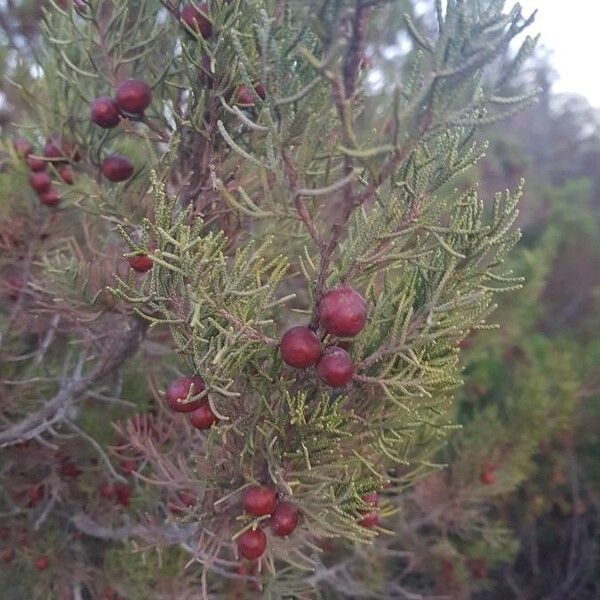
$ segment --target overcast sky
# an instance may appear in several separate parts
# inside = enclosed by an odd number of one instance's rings
[[[542,34],[542,44],[552,50],[552,62],[560,78],[555,87],[556,91],[575,92],[587,97],[592,105],[600,108],[600,69],[596,66],[600,52],[600,0],[518,0],[526,11],[539,10],[532,32]]]

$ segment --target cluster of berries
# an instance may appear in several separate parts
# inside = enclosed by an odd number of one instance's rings
[[[338,344],[328,346],[323,349],[319,338],[314,330],[307,326],[297,326],[287,331],[281,339],[280,350],[283,361],[294,368],[305,369],[316,365],[318,375],[323,382],[334,388],[345,387],[354,377],[354,363],[347,351]],[[319,305],[319,322],[325,333],[337,337],[346,338],[356,336],[364,327],[367,320],[367,302],[354,288],[340,287],[331,290],[324,295]]]

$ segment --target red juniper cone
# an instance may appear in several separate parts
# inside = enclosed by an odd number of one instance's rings
[[[272,514],[276,508],[277,500],[277,491],[271,487],[259,485],[255,485],[246,489],[243,496],[243,507],[246,513],[256,517]]]
[[[132,488],[128,484],[116,483],[114,486],[114,494],[116,498],[117,503],[125,507],[129,506],[132,493]]]
[[[342,337],[351,337],[357,335],[365,326],[367,319],[367,304],[365,299],[354,289],[347,287],[340,287],[331,290],[324,295],[319,305],[319,316],[320,322],[324,329],[330,334]]]
[[[51,188],[52,181],[50,177],[47,173],[43,172],[37,172],[30,176],[29,181],[32,188],[39,194],[46,192]]]
[[[46,143],[43,150],[43,156],[49,159],[53,159],[53,162],[60,162],[66,158],[61,148],[55,142],[50,139]],[[55,160],[60,159],[62,160]]]
[[[205,402],[190,414],[190,423],[196,428],[200,430],[206,430],[212,427],[218,420],[217,416],[213,412],[208,402]]]
[[[101,171],[103,176],[110,181],[116,183],[125,181],[131,177],[134,171],[133,164],[125,156],[114,154],[106,157],[103,161],[101,167]]]
[[[141,115],[151,102],[152,96],[151,90],[147,83],[141,80],[127,79],[118,86],[115,99],[118,107],[121,111],[134,115]]]
[[[376,511],[372,511],[365,514],[358,522],[358,524],[366,528],[371,528],[376,526],[379,522],[379,516]]]
[[[180,16],[181,21],[189,28],[193,31],[197,32],[204,38],[210,38],[212,34],[212,25],[209,19],[207,18],[208,8],[206,3],[201,3],[197,5],[190,4],[185,6],[181,11]]]
[[[5,548],[0,554],[0,559],[4,564],[9,565],[14,560],[15,554],[15,550],[12,548]]]
[[[244,84],[239,84],[235,90],[234,97],[237,104],[250,106],[254,104],[254,96],[250,88]]]
[[[146,255],[137,255],[128,258],[128,262],[130,267],[137,272],[143,273],[149,271],[153,266],[153,259]]]
[[[364,515],[358,522],[361,526],[369,528],[376,526],[379,522],[378,512],[375,510],[367,511],[369,510],[359,510],[360,513]],[[371,492],[362,496],[362,500],[371,507],[376,508],[379,503],[379,498],[377,492]]]
[[[31,171],[38,172],[45,171],[47,167],[47,161],[40,158],[36,158],[28,155],[26,161]]]
[[[487,471],[483,471],[480,475],[480,481],[485,485],[492,485],[495,481],[495,476],[492,470],[485,470]]]
[[[354,372],[354,365],[352,359],[348,353],[340,347],[332,346],[325,349],[317,365],[317,371],[319,376],[323,382],[332,387],[336,388],[345,386],[352,380]]]
[[[277,536],[284,537],[290,535],[297,527],[299,519],[299,509],[291,503],[285,502],[280,502],[277,505],[272,515],[271,523],[273,531]]]
[[[92,101],[90,108],[90,117],[93,122],[103,128],[113,128],[119,124],[119,106],[115,100],[107,96],[102,96]]]
[[[321,345],[318,337],[310,328],[303,326],[290,328],[283,336],[280,345],[280,350],[283,361],[290,366],[303,369],[307,368],[316,364],[321,354]]]
[[[205,389],[205,383],[203,379],[197,375],[193,377],[182,377],[175,380],[169,385],[166,394],[166,401],[169,408],[175,412],[184,413],[189,413],[194,411],[200,407],[203,403],[203,399],[198,399],[191,402],[184,402],[190,393],[196,396],[202,393]]]
[[[267,539],[265,534],[259,527],[255,530],[248,530],[242,533],[237,539],[237,545],[240,555],[248,560],[255,560],[261,557],[266,549]]]
[[[26,140],[22,138],[15,138],[13,141],[13,147],[16,153],[23,158],[26,158],[33,150],[33,146]]]
[[[112,498],[114,496],[115,492],[113,485],[109,483],[104,483],[99,486],[99,492],[101,496],[102,497],[108,499]]]
[[[58,170],[58,174],[61,180],[65,183],[69,185],[73,185],[74,181],[74,176],[73,171],[69,165],[63,165]]]
[[[48,568],[50,563],[49,559],[46,555],[42,555],[42,556],[37,557],[34,563],[35,569],[39,571],[44,571]]]

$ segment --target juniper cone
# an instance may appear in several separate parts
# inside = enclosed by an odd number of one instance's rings
[[[85,7],[46,5],[32,49],[19,52],[20,69],[5,62],[23,99],[5,147],[0,222],[0,417],[0,526],[10,520],[9,546],[18,549],[13,565],[25,565],[36,579],[19,577],[16,597],[98,597],[106,587],[130,599],[172,597],[226,600],[249,593],[269,599],[433,596],[441,552],[455,537],[409,549],[411,525],[399,526],[428,503],[412,501],[424,476],[440,477],[430,489],[445,491],[438,452],[455,428],[454,398],[464,377],[458,344],[471,330],[487,328],[499,293],[519,287],[521,280],[501,265],[520,237],[515,224],[521,185],[490,198],[487,185],[477,186],[474,168],[487,151],[481,128],[526,106],[535,97],[516,77],[535,43],[528,39],[514,61],[505,54],[527,23],[521,10],[500,0],[429,2],[432,20],[415,20],[406,0],[213,1],[201,4],[153,0],[90,0]],[[35,572],[33,552],[18,541],[20,527],[50,561],[44,574]],[[478,464],[461,490],[474,501],[492,489],[481,486]],[[398,63],[385,64],[388,47],[405,38],[412,43]],[[379,96],[364,60],[368,54],[385,85]],[[60,476],[66,456],[80,475]],[[27,137],[35,147],[15,149],[10,140]],[[5,281],[17,273],[24,283],[16,292]],[[245,560],[254,561],[248,577],[237,574]],[[62,198],[60,211],[41,208]],[[34,158],[43,139],[45,161]]]

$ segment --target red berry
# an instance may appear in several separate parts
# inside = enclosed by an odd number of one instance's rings
[[[60,159],[64,160],[65,156],[62,149],[52,140],[48,140],[44,147],[43,152],[43,156],[56,162],[61,162],[55,159]]]
[[[130,267],[134,270],[138,272],[143,273],[149,271],[153,266],[153,260],[149,256],[145,255],[137,255],[128,258],[128,262]]]
[[[0,554],[0,560],[1,560],[7,565],[9,565],[14,560],[15,556],[15,550],[12,548],[5,548]]]
[[[480,481],[485,485],[490,485],[494,484],[495,480],[495,478],[494,474],[492,470],[485,470],[487,471],[483,471],[480,475]]]
[[[250,106],[254,105],[255,98],[250,88],[244,84],[239,84],[236,89],[234,96],[236,103],[241,105]]]
[[[57,206],[60,202],[61,199],[58,193],[51,187],[49,190],[40,194],[40,201],[45,205],[51,207]]]
[[[194,411],[200,407],[203,403],[203,399],[194,400],[190,402],[186,402],[186,398],[190,395],[196,396],[205,391],[205,383],[203,379],[197,375],[193,377],[182,377],[177,379],[170,384],[166,393],[166,401],[170,409],[175,412],[184,413],[189,413]]]
[[[9,300],[14,301],[18,300],[21,291],[25,284],[25,280],[21,276],[17,275],[11,275],[6,278],[7,296]]]
[[[26,158],[33,150],[33,146],[26,140],[22,138],[15,138],[13,141],[13,146],[16,153],[23,158]]]
[[[290,366],[303,369],[307,368],[316,364],[321,354],[321,345],[318,337],[310,328],[303,326],[298,326],[290,329],[283,335],[280,345],[280,350],[283,361]]]
[[[68,479],[76,479],[81,475],[82,471],[78,468],[76,464],[68,460],[62,463],[59,470],[61,477]]]
[[[103,128],[113,128],[119,124],[119,106],[115,100],[107,96],[101,96],[92,101],[90,108],[90,117],[93,122]]]
[[[287,502],[278,503],[272,516],[272,527],[275,535],[283,537],[289,535],[294,531],[298,524],[299,516],[299,509],[294,505]]]
[[[104,483],[99,486],[99,492],[102,497],[107,499],[111,499],[115,493],[115,491],[113,485],[109,483]]]
[[[200,34],[204,38],[210,38],[212,34],[212,25],[210,21],[207,17],[207,7],[206,3],[201,3],[197,5],[190,4],[186,6],[181,10],[180,17],[181,21],[191,30]]]
[[[140,80],[128,79],[119,84],[116,93],[116,104],[121,111],[135,115],[141,115],[151,102],[152,96],[151,90],[147,83]]]
[[[58,170],[58,174],[61,180],[65,183],[69,185],[73,185],[74,179],[73,171],[70,166],[66,165],[62,165]]]
[[[265,533],[261,529],[251,530],[251,529],[242,533],[237,539],[237,545],[240,555],[248,560],[256,560],[263,554],[266,548],[267,540]]]
[[[42,555],[42,556],[37,557],[34,563],[35,569],[41,572],[46,570],[49,566],[50,562],[48,557],[46,555]]]
[[[131,177],[134,171],[133,164],[125,156],[114,154],[106,157],[103,161],[101,167],[102,175],[111,182],[121,182],[125,181]]]
[[[325,294],[321,300],[319,307],[319,313],[320,323],[329,334],[344,337],[356,336],[365,326],[367,318],[367,304],[365,299],[354,289],[347,287],[339,287],[331,290]]]
[[[132,493],[132,488],[128,484],[116,483],[114,486],[114,492],[116,499],[117,503],[118,503],[125,507],[129,506]]]
[[[263,100],[265,99],[266,95],[265,87],[262,83],[258,83],[255,87],[254,89],[258,96]]]
[[[275,489],[271,487],[259,485],[255,485],[246,489],[243,496],[243,506],[246,513],[256,517],[272,514],[276,508],[277,500],[277,493]]]
[[[379,497],[377,493],[375,492],[371,492],[362,496],[362,500],[367,504],[372,507],[377,507],[379,503]]]
[[[43,499],[44,495],[44,485],[38,485],[36,486],[32,486],[28,491],[27,495],[29,500],[26,506],[31,508],[35,506]]]
[[[176,494],[184,507],[190,507],[196,504],[197,500],[196,496],[186,491],[181,491]]]
[[[47,167],[47,161],[40,158],[35,158],[29,155],[26,160],[26,161],[31,171],[38,172],[45,171]]]
[[[190,414],[190,423],[196,428],[200,430],[206,430],[212,427],[213,425],[218,419],[211,409],[209,402],[205,402]]]
[[[317,365],[317,371],[319,376],[323,382],[332,387],[336,388],[345,386],[352,380],[354,372],[354,367],[353,362],[349,354],[344,350],[338,347],[333,346],[325,349]]]
[[[468,558],[467,561],[467,565],[472,575],[476,579],[484,579],[487,575],[487,569],[486,560],[483,558]]]
[[[32,188],[39,194],[46,192],[51,188],[52,181],[48,174],[44,172],[36,172],[30,176],[29,181]]]
[[[372,511],[365,514],[358,522],[358,524],[366,528],[372,528],[376,526],[379,522],[379,516],[376,511]]]

